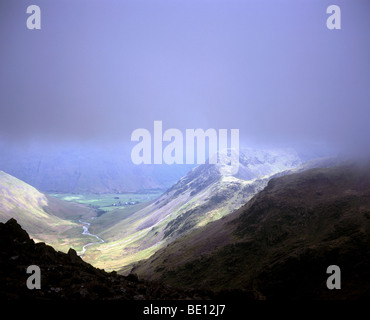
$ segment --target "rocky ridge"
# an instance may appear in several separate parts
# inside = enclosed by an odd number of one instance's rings
[[[9,301],[20,300],[51,300],[55,301],[78,300],[92,301],[99,300],[188,300],[207,300],[215,298],[226,297],[230,294],[237,294],[249,299],[259,298],[256,292],[238,291],[226,291],[216,294],[212,291],[192,290],[184,290],[175,288],[156,282],[140,280],[134,273],[127,276],[119,275],[115,272],[108,272],[95,268],[81,259],[77,254],[75,250],[71,249],[66,253],[59,252],[44,243],[35,243],[13,218],[4,223],[0,223],[0,299]],[[41,273],[41,289],[28,289],[26,283],[31,274],[27,274],[26,270],[29,265],[36,265],[40,267]]]

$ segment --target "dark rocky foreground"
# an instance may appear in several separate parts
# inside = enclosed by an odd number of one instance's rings
[[[53,300],[57,301],[76,300],[83,300],[87,301],[96,300],[156,300],[205,300],[217,298],[231,298],[237,296],[252,300],[259,297],[253,292],[231,291],[224,291],[216,294],[211,291],[197,290],[183,290],[164,285],[157,282],[141,281],[133,274],[126,276],[119,275],[115,272],[108,273],[103,270],[95,268],[81,259],[72,248],[67,254],[55,250],[44,243],[35,243],[14,219],[10,219],[5,224],[0,222],[0,299],[9,301],[18,300]],[[26,283],[31,274],[27,274],[26,270],[29,265],[36,265],[40,267],[41,273],[41,289],[28,289]]]

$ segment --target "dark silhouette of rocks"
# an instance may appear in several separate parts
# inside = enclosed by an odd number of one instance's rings
[[[0,300],[32,299],[41,300],[137,300],[178,299],[209,299],[214,298],[214,293],[197,290],[181,290],[155,282],[142,281],[134,273],[127,276],[119,275],[115,272],[108,272],[95,268],[81,259],[73,249],[69,250],[67,254],[58,251],[44,243],[35,243],[13,218],[4,223],[0,223]],[[40,267],[41,273],[41,289],[28,289],[26,283],[31,274],[27,274],[26,270],[29,265],[36,265]]]

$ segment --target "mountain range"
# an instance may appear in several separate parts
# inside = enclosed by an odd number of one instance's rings
[[[234,176],[225,174],[223,160],[216,164],[203,164],[193,169],[170,188],[156,201],[129,215],[121,215],[119,210],[110,214],[106,214],[92,221],[90,230],[104,239],[105,243],[91,248],[84,258],[98,267],[102,267],[124,273],[129,270],[131,264],[139,260],[147,258],[162,247],[188,232],[204,226],[210,222],[217,220],[239,208],[258,192],[265,187],[270,177],[275,174],[298,167],[302,162],[297,154],[292,150],[275,150],[265,151],[250,149],[245,149],[240,152],[240,168],[238,174]],[[109,221],[107,224],[102,221]]]
[[[244,149],[240,155],[240,169],[237,175],[227,175],[223,161],[214,165],[206,164],[193,168],[157,199],[129,210],[116,209],[99,215],[93,209],[80,204],[60,200],[41,192],[19,179],[0,171],[0,215],[2,232],[2,262],[4,266],[37,259],[50,272],[50,279],[64,277],[63,272],[57,268],[57,264],[75,264],[68,274],[84,272],[96,275],[79,278],[79,283],[92,281],[87,291],[76,287],[70,292],[58,282],[50,288],[47,297],[56,296],[55,288],[64,288],[66,298],[73,296],[95,299],[89,290],[101,281],[103,287],[113,278],[125,291],[126,275],[140,286],[141,290],[125,296],[102,287],[102,295],[110,299],[139,296],[145,299],[159,296],[139,293],[161,287],[165,292],[161,298],[188,297],[200,292],[199,298],[214,298],[222,292],[238,292],[250,299],[356,299],[370,297],[370,201],[370,165],[367,160],[361,163],[345,162],[335,159],[318,159],[305,162],[292,150],[262,150]],[[340,266],[343,276],[342,290],[330,290],[326,287],[327,269],[331,265]],[[82,259],[76,255],[86,243],[96,241],[96,236],[104,240],[88,247]],[[4,273],[0,276],[18,287],[19,281],[14,278]],[[89,232],[82,228],[82,221],[89,221]],[[31,235],[32,241],[28,237],[15,220]],[[162,288],[162,283],[169,288],[182,288],[168,291]],[[14,235],[20,236],[23,240],[13,240]],[[22,250],[21,243],[28,244]],[[32,252],[41,256],[36,259]]]
[[[328,168],[316,168],[271,179],[265,188],[237,211],[175,240],[144,261],[138,263],[132,270],[141,277],[187,288],[209,288],[215,290],[231,288],[254,289],[261,293],[266,299],[299,299],[365,299],[370,297],[370,163],[344,164]],[[330,265],[340,266],[342,277],[342,290],[329,290],[325,284],[329,275],[325,272]]]

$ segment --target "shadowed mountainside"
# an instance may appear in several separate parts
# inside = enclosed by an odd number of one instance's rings
[[[148,259],[137,264],[132,271],[143,277],[150,279],[157,279],[172,285],[200,288],[210,288],[214,290],[230,288],[256,289],[269,299],[357,299],[370,297],[370,164],[357,165],[350,164],[329,168],[315,169],[271,179],[266,188],[236,212],[225,217],[174,241]],[[326,270],[329,265],[339,265],[342,273],[342,290],[328,290],[326,286]]]

